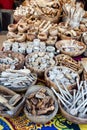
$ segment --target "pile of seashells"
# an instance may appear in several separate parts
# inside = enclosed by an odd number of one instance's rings
[[[26,63],[26,67],[28,67],[33,68],[37,70],[44,71],[48,68],[55,65],[56,63],[54,59],[53,60],[54,55],[50,55],[52,54],[45,52],[47,53],[43,52],[39,52],[37,53],[33,53],[29,55],[27,55],[25,65]]]
[[[78,77],[78,74],[74,71],[71,69],[67,67],[59,66],[54,66],[56,67],[49,68],[47,72],[46,73],[47,78],[48,78],[56,85],[59,90],[60,88],[60,86],[64,85],[67,89],[69,86],[73,86],[76,82],[76,78]]]
[[[36,84],[37,76],[35,74],[31,73],[31,71],[30,70],[25,68],[26,69],[14,70],[12,69],[8,69],[4,71],[0,74],[0,85],[2,85],[15,91],[21,91],[22,89],[25,90],[30,86],[33,85],[34,81]]]

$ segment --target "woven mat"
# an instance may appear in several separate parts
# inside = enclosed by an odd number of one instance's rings
[[[29,121],[24,114],[21,114],[19,117],[10,119],[5,118],[1,117],[0,118],[0,130],[87,130],[87,125],[80,125],[74,124],[68,121],[63,117],[62,116],[61,114],[57,114],[52,121],[51,121],[44,125],[39,124],[35,124],[35,123]]]

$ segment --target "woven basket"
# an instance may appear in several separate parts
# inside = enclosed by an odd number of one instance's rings
[[[25,63],[26,67],[31,70],[31,72],[35,73],[39,76],[37,77],[41,77],[40,78],[44,76],[44,73],[45,71],[47,68],[45,68],[45,70],[44,70],[37,69],[33,67],[31,67],[28,63],[28,59],[32,56],[38,53],[35,53],[37,52],[29,54],[26,56]],[[47,51],[46,54],[48,54]],[[44,51],[44,53],[45,53],[45,52]],[[56,63],[55,64],[56,66]]]
[[[75,57],[80,55],[85,52],[86,48],[86,45],[84,43],[77,41],[75,41],[77,45],[79,45],[83,46],[83,48],[77,51],[75,51],[75,50],[71,52],[72,51],[69,51],[67,52],[62,49],[63,44],[64,45],[67,45],[68,48],[69,44],[69,41],[72,41],[70,40],[61,40],[57,42],[55,46],[56,46],[57,49],[60,49],[61,53],[66,54],[70,56]]]
[[[25,102],[25,98],[22,98],[21,96],[21,98],[17,105],[11,110],[4,111],[0,111],[0,115],[4,117],[9,117],[7,118],[13,117],[11,118],[18,116],[19,114],[23,108],[24,102]],[[3,86],[0,86],[0,94],[7,95],[16,96],[14,95],[18,94],[13,91]]]
[[[51,80],[50,79],[48,76],[48,72],[54,67],[51,67],[45,71],[45,80],[47,84],[48,87],[52,87],[50,86],[55,87],[53,88],[57,91],[59,91],[57,85]],[[76,81],[75,83],[68,86],[67,87],[68,90],[71,90],[75,88],[76,86]],[[70,70],[71,70],[76,73],[76,72],[69,68],[67,67],[61,66],[57,66],[57,68],[68,68]],[[79,75],[77,76],[78,78],[79,80]]]
[[[58,100],[59,107],[62,114],[65,118],[73,123],[80,124],[87,124],[87,118],[82,118],[74,116],[65,111],[61,102],[59,101]]]
[[[26,107],[26,106],[25,104],[24,111],[24,112],[28,119],[32,121],[33,122],[37,123],[44,124],[48,122],[57,114],[58,108],[58,103],[56,98],[51,89],[47,88],[48,87],[37,85],[33,85],[35,86],[31,86],[28,90],[25,95],[25,97],[27,97],[32,93],[39,91],[41,88],[46,89],[49,96],[51,96],[54,101],[55,109],[51,114],[47,115],[43,115],[37,116],[38,115],[33,115],[30,113],[28,111]]]
[[[80,34],[80,36],[72,37],[62,34],[60,34],[60,39],[63,40],[68,40],[72,39],[79,40],[81,36]]]
[[[61,54],[57,56],[56,55],[55,59],[58,66],[65,66],[72,69],[77,72],[79,73],[77,74],[81,74],[83,70],[83,67],[80,62],[78,62],[73,59],[69,56],[64,54]]]
[[[5,57],[9,57],[9,54],[12,58],[12,59],[16,58],[20,61],[19,62],[15,64],[15,69],[19,69],[23,68],[24,64],[24,56],[22,54],[10,51],[3,51],[5,52],[1,51],[0,52],[0,58],[4,58],[5,60]],[[5,64],[1,64],[0,67],[0,72],[1,72],[11,67],[10,66],[10,65]]]
[[[55,17],[51,17],[47,15],[44,14],[40,16],[40,19],[50,21],[53,23],[57,23],[60,19],[61,14],[62,10],[60,7],[59,9],[56,16]]]

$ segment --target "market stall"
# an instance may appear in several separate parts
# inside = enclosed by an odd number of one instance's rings
[[[8,25],[8,30],[5,41],[4,39],[2,45],[0,52],[0,129],[13,130],[46,130],[50,129],[55,130],[69,129],[78,130],[87,130],[87,67],[87,12],[84,7],[84,3],[82,2],[71,1],[49,0],[27,0],[14,11],[13,17],[15,22]]]

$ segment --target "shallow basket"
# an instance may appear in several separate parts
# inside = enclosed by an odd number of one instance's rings
[[[48,87],[37,85],[33,85],[35,86],[31,86],[28,90],[25,95],[25,97],[29,96],[31,93],[39,91],[41,88],[45,88],[47,91],[48,95],[50,95],[53,99],[55,103],[54,106],[55,104],[55,109],[51,114],[47,115],[43,115],[37,116],[38,115],[35,116],[28,112],[26,108],[26,104],[24,108],[24,112],[28,119],[32,121],[33,122],[41,124],[44,124],[48,122],[52,119],[53,119],[53,117],[57,114],[58,108],[58,102],[56,98],[51,89],[47,88]]]
[[[11,56],[12,58],[17,58],[19,60],[19,62],[15,64],[15,69],[20,69],[23,68],[24,65],[24,56],[22,54],[19,53],[13,52],[12,51],[0,51],[0,58],[4,58],[8,56],[10,57]],[[10,68],[10,65],[8,67],[7,64],[4,64],[4,67],[3,64],[0,65],[0,72],[4,71],[5,70]],[[10,55],[10,56],[9,55]]]
[[[56,16],[55,17],[51,17],[47,15],[44,14],[40,16],[40,19],[52,22],[53,23],[57,23],[59,21],[61,14],[62,11],[59,7],[59,9]]]
[[[51,67],[45,71],[45,80],[47,84],[48,87],[55,87],[53,88],[57,91],[59,91],[59,90],[56,84],[52,81],[50,79],[47,75],[48,75],[49,70],[50,70],[54,67]],[[68,86],[67,87],[68,90],[71,90],[75,88],[76,86],[76,81],[75,83]],[[72,72],[78,73],[76,72],[75,71],[67,67],[61,66],[57,66],[57,68],[68,68],[68,69],[74,71]],[[78,78],[79,80],[79,75],[77,76]]]
[[[34,53],[28,54],[26,57],[25,62],[26,68],[30,69],[32,71],[30,72],[36,73],[39,78],[40,76],[40,78],[44,76],[44,73],[47,68],[44,70],[37,69],[33,67],[30,66],[27,62],[29,57],[33,56],[33,55],[37,54],[35,51]],[[56,66],[56,61],[55,64]],[[45,53],[45,52],[44,51],[44,53]],[[47,52],[46,53],[47,55]]]
[[[11,118],[9,117],[14,117],[18,116],[23,108],[24,102],[25,102],[25,98],[22,98],[22,96],[19,102],[18,102],[16,106],[12,109],[12,112],[11,110],[5,111],[0,111],[0,114],[1,116]],[[17,94],[18,93],[16,93],[13,91],[5,87],[0,85],[0,95],[2,93],[6,95],[7,94],[8,95],[12,95],[13,96]],[[6,113],[7,112],[9,113]]]
[[[67,52],[62,49],[63,43],[65,46],[65,42],[68,47],[69,43],[68,42],[72,40],[61,40],[57,42],[55,46],[56,46],[57,49],[60,49],[61,53],[66,54],[72,57],[75,57],[80,55],[85,52],[86,48],[86,45],[82,42],[76,41],[75,39],[76,44],[79,45],[83,46],[83,49],[76,51],[75,50],[71,52],[72,51]]]
[[[65,66],[72,69],[77,72],[79,73],[77,74],[81,74],[83,70],[83,68],[80,62],[75,61],[73,58],[67,55],[63,54],[60,54],[56,56],[55,59],[58,66]],[[74,66],[76,66],[76,69],[74,69]]]
[[[65,118],[73,123],[80,124],[87,124],[87,118],[82,118],[75,116],[72,115],[66,111],[63,107],[63,105],[60,100],[58,100],[58,104],[61,112],[62,114]],[[72,94],[73,91],[71,89],[70,93]]]

